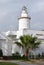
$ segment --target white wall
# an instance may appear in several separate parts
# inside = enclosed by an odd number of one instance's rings
[[[30,23],[29,19],[25,18],[21,18],[23,19],[19,19],[19,30],[28,29],[30,28]]]

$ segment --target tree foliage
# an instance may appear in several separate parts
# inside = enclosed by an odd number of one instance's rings
[[[20,37],[20,43],[19,41],[15,42],[18,46],[25,48],[29,48],[33,49],[38,48],[41,43],[41,41],[39,41],[37,37],[34,36],[34,37],[31,35],[25,35]]]

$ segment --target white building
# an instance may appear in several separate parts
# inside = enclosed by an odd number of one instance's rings
[[[28,16],[27,8],[24,6],[22,9],[22,11],[20,17],[18,19],[19,24],[19,28],[18,31],[12,31],[2,32],[0,35],[0,48],[2,49],[3,53],[3,55],[9,56],[7,55],[13,55],[11,54],[17,52],[15,51],[20,51],[20,49],[15,43],[14,45],[14,41],[18,40],[20,36],[25,35],[29,35],[33,34],[33,36],[37,36],[40,41],[41,39],[42,43],[40,46],[39,50],[36,52],[44,52],[44,31],[42,31],[30,30],[30,21],[31,19],[29,15]]]

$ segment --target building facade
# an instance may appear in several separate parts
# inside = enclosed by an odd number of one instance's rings
[[[2,32],[0,35],[0,49],[2,49],[3,53],[3,55],[10,56],[8,55],[13,55],[11,54],[17,52],[21,53],[22,55],[22,51],[21,50],[14,42],[19,39],[20,36],[27,35],[31,35],[32,33],[33,36],[37,36],[40,41],[41,39],[42,45],[41,43],[39,50],[38,48],[37,53],[39,52],[41,52],[39,53],[44,52],[44,31],[42,31],[30,30],[30,22],[31,18],[28,14],[27,9],[25,6],[22,8],[22,11],[20,17],[18,19],[19,24],[19,28],[18,31],[12,31]],[[20,52],[19,51],[20,49]]]

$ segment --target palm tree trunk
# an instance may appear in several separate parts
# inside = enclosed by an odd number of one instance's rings
[[[28,59],[29,50],[27,49],[25,49],[24,53],[25,59]]]

